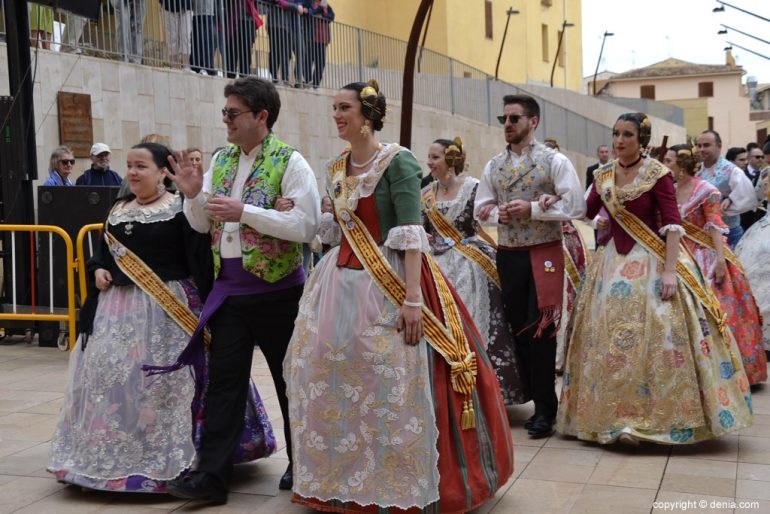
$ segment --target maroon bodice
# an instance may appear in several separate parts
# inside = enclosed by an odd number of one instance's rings
[[[672,175],[668,173],[659,179],[651,189],[641,194],[638,198],[628,201],[623,204],[625,208],[636,216],[658,235],[661,227],[669,225],[681,225],[682,221],[677,205]],[[624,255],[630,252],[635,243],[634,238],[625,231],[611,216],[608,234],[597,243],[606,244],[610,239],[614,240],[617,253]],[[594,182],[587,200],[587,218],[592,219],[597,215],[604,204],[596,188],[596,182]]]
[[[371,195],[359,199],[355,213],[362,221],[369,231],[374,241],[378,244],[382,243],[379,220],[376,207],[375,195]],[[364,269],[362,264],[353,251],[351,246],[346,237],[343,237],[341,243],[337,261],[337,267],[345,267],[353,269]]]

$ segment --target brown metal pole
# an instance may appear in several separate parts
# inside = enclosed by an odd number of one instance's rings
[[[402,105],[400,139],[400,145],[409,148],[411,144],[412,120],[414,89],[414,80],[416,53],[419,41],[421,29],[424,23],[428,11],[433,4],[433,0],[422,0],[418,8],[410,35],[406,52],[403,78],[402,95]]]
[[[427,19],[424,25],[422,33],[422,40],[420,44],[419,55],[417,59],[417,72],[420,73],[421,69],[421,61],[429,27],[432,13],[432,4],[427,15]]]

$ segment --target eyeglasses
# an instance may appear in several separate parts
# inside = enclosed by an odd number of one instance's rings
[[[75,163],[75,159],[60,159],[59,162],[61,164],[73,166]]]
[[[108,152],[103,152],[93,156],[101,159],[107,159],[110,155],[110,153]]]
[[[242,114],[250,112],[254,112],[249,110],[243,111],[239,111],[232,109],[223,108],[221,111],[223,117],[227,117],[229,121],[233,121],[234,119]]]
[[[522,115],[510,114],[508,115],[503,115],[497,116],[497,118],[500,124],[503,125],[507,122],[505,121],[509,119],[511,124],[515,124],[518,123],[519,119],[523,117],[531,117],[528,115]]]

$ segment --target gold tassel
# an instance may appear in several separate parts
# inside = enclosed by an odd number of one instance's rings
[[[462,430],[467,430],[475,428],[475,413],[473,407],[472,399],[469,395],[464,402],[463,410],[461,418],[461,426]]]

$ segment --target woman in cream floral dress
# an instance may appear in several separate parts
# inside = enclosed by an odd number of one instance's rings
[[[430,248],[420,220],[420,167],[411,152],[395,144],[378,144],[372,132],[382,129],[386,105],[376,83],[352,83],[336,93],[333,110],[339,136],[352,146],[329,164],[327,187],[334,201],[336,219],[343,233],[342,243],[321,260],[305,286],[294,331],[283,366],[288,388],[294,456],[294,501],[318,510],[348,513],[443,512],[466,513],[491,499],[512,473],[512,442],[500,390],[471,317],[426,253]]]

